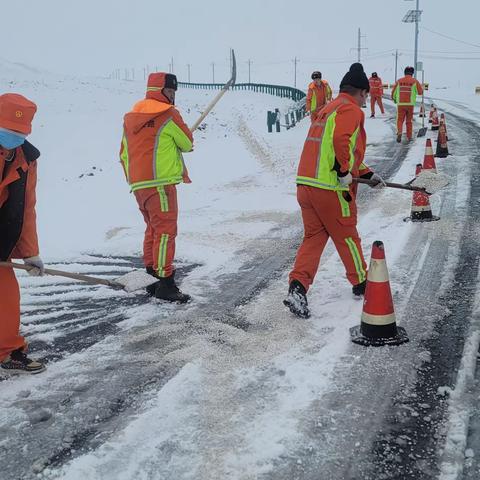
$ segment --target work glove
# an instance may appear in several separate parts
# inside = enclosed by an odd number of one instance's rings
[[[385,187],[387,185],[386,184],[383,178],[379,175],[375,173],[373,173],[373,174],[370,178],[371,181],[375,181],[378,182],[374,185],[370,185],[371,188],[377,189],[381,189]]]
[[[347,186],[351,184],[353,180],[353,178],[350,172],[347,172],[345,175],[341,176],[339,175],[341,174],[337,174],[338,176],[339,183],[343,186]]]
[[[45,268],[42,259],[38,256],[32,256],[34,257],[25,258],[24,260],[24,264],[28,267],[30,267],[27,271],[29,275],[34,276],[43,276],[45,273]]]

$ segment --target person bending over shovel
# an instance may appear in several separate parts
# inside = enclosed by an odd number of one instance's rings
[[[159,280],[147,288],[148,294],[170,302],[187,303],[191,297],[181,292],[175,284],[175,271],[173,265],[178,214],[176,185],[182,182],[191,183],[183,159],[182,152],[193,151],[193,136],[174,105],[178,79],[172,74],[160,72],[149,74],[146,98],[135,104],[131,112],[127,113],[124,118],[124,132],[121,147],[120,156],[126,177],[146,223],[146,228],[143,248],[144,254],[144,262],[147,272]]]
[[[27,271],[31,275],[44,275],[44,266],[40,257],[37,237],[35,208],[36,198],[37,159],[41,153],[25,139],[31,131],[31,124],[37,108],[35,104],[21,95],[9,93],[0,96],[0,261],[6,261],[15,258],[22,258],[27,266],[32,267]],[[31,359],[26,355],[27,343],[19,333],[20,323],[20,298],[19,287],[13,269],[8,267],[0,267],[0,283],[2,290],[0,297],[0,365],[2,369],[19,372],[40,373],[46,369],[42,363]]]
[[[369,92],[369,81],[360,63],[354,63],[342,80],[338,97],[326,106],[311,126],[306,139],[298,168],[297,185],[297,198],[301,208],[304,227],[304,240],[298,251],[293,269],[290,274],[288,295],[284,302],[294,314],[304,319],[310,316],[306,294],[317,272],[321,255],[329,238],[332,239],[345,267],[347,277],[351,284],[354,296],[360,297],[364,294],[366,285],[366,265],[362,251],[361,242],[356,228],[357,220],[356,194],[358,185],[352,182],[354,176],[375,181],[373,187],[381,187],[385,185],[383,179],[368,168],[363,162],[366,146],[366,133],[364,127],[364,114],[361,109]]]

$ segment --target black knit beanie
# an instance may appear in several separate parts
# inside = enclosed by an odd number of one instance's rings
[[[356,88],[369,91],[370,88],[369,81],[364,71],[362,64],[358,63],[353,63],[350,67],[349,71],[345,75],[342,80],[340,84],[340,89],[344,86],[348,85]]]

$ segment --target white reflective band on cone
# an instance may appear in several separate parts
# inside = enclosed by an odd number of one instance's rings
[[[422,206],[412,205],[412,209],[411,207],[412,212],[418,212],[431,211],[431,207],[430,205]]]
[[[385,283],[389,281],[388,271],[387,269],[385,260],[381,260],[371,259],[370,263],[370,267],[368,271],[367,277],[369,282]]]
[[[375,325],[380,326],[389,325],[396,322],[396,318],[395,313],[390,314],[386,315],[374,315],[362,312],[361,319],[362,322],[371,325]]]
[[[426,156],[431,156],[435,155],[433,153],[433,147],[427,147],[426,150]]]

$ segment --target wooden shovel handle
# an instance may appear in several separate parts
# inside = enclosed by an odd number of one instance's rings
[[[402,184],[387,182],[385,182],[385,186],[391,188],[401,189],[405,190],[422,192],[423,193],[428,194],[428,193],[424,188],[420,187],[418,187],[406,184]],[[353,178],[353,182],[360,183],[369,185],[374,186],[378,184],[379,183],[373,180],[358,178]]]
[[[112,281],[75,273],[68,272],[52,269],[46,268],[45,271],[46,274],[54,276],[59,276],[81,281],[89,284],[98,285],[103,285],[119,289],[123,289],[123,285],[119,283]],[[12,262],[0,262],[0,267],[14,268],[27,271],[33,268],[26,265]]]
[[[200,116],[190,129],[191,132],[193,133],[198,127],[223,96],[231,86],[232,82],[228,82],[216,96],[212,101],[206,108],[205,110]]]

